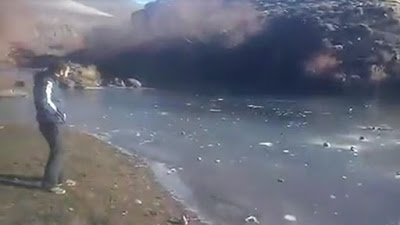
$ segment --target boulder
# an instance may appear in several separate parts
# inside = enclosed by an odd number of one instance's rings
[[[14,84],[14,86],[19,88],[27,86],[26,85],[24,81],[16,81]]]
[[[129,78],[125,80],[126,86],[129,87],[138,88],[142,87],[142,83],[138,80],[134,78]]]
[[[63,81],[61,86],[65,88],[78,88],[95,87],[99,87],[101,83],[101,75],[96,66],[92,65],[85,66],[80,64],[74,63],[68,62],[70,63],[66,63],[66,66],[69,66],[71,70],[69,76],[70,74],[69,79]]]

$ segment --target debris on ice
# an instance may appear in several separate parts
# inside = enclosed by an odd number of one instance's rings
[[[253,109],[263,109],[264,107],[265,106],[253,105],[249,105],[246,107]]]
[[[166,174],[170,174],[169,175],[173,173],[176,173],[178,171],[174,168],[172,168],[166,172],[168,173]]]
[[[210,112],[222,112],[222,110],[220,109],[209,109]]]
[[[291,222],[296,222],[297,220],[297,218],[293,215],[288,214],[284,216],[284,219]]]
[[[358,153],[358,151],[355,146],[350,146],[350,151],[356,153]]]
[[[254,223],[259,224],[259,223],[258,219],[254,216],[250,216],[246,218],[245,221],[247,223]]]
[[[273,143],[269,142],[262,142],[258,144],[261,146],[272,147],[273,145]]]
[[[332,145],[328,142],[324,142],[323,145],[323,147],[328,148],[332,147],[330,146]]]
[[[285,154],[289,154],[291,152],[288,150],[283,150],[284,155]]]

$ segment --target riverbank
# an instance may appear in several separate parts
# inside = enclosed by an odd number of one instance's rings
[[[77,187],[67,188],[67,194],[62,196],[53,195],[38,188],[39,183],[48,152],[46,144],[35,128],[18,125],[0,125],[0,203],[0,224],[18,224],[22,225],[43,224],[82,225],[102,224],[106,225],[129,224],[186,224],[182,218],[186,213],[154,180],[145,163],[135,157],[124,155],[115,149],[92,137],[69,130],[65,132],[65,146],[67,154],[66,171],[66,177],[77,181]],[[189,224],[198,224],[196,220],[189,220]]]

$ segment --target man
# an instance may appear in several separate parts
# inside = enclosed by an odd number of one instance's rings
[[[65,123],[66,119],[66,115],[63,110],[60,97],[60,93],[58,85],[58,81],[67,79],[69,75],[70,70],[68,66],[65,66],[61,63],[54,63],[46,69],[36,74],[34,80],[34,98],[36,110],[37,111],[36,118],[39,124],[40,131],[46,140],[50,148],[50,152],[46,166],[42,183],[42,188],[57,194],[65,194],[66,192],[61,186],[64,180],[63,173],[64,150],[62,146],[60,131],[61,125]]]

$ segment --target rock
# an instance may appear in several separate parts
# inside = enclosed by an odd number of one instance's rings
[[[332,199],[336,199],[336,196],[334,195],[330,195],[331,200]]]
[[[291,222],[296,222],[297,220],[296,216],[288,214],[287,213],[284,217],[285,220]]]
[[[14,87],[19,87],[19,88],[27,86],[26,85],[24,81],[16,81],[14,85]]]
[[[147,208],[147,212],[148,214],[147,215],[153,216],[157,216],[158,214],[159,213],[154,210],[150,208]]]
[[[333,48],[338,51],[340,51],[344,49],[344,46],[342,45],[334,45]]]
[[[170,218],[167,220],[167,223],[177,225],[184,225],[184,221],[182,219],[174,217]]]
[[[142,87],[142,83],[138,80],[134,78],[129,78],[125,80],[125,83],[127,87],[140,88]]]
[[[174,168],[170,168],[172,169],[168,170],[167,174],[169,174],[169,175],[173,173],[176,173],[178,171]]]
[[[360,136],[359,139],[361,141],[365,141],[367,139],[363,136]]]
[[[70,68],[69,75],[68,79],[61,81],[60,82],[60,87],[65,88],[85,89],[87,87],[99,87],[101,83],[101,75],[96,66],[92,65],[85,66],[77,63],[68,62],[63,66],[67,66]]]
[[[141,200],[137,199],[135,201],[136,204],[140,205],[144,204],[143,203]]]
[[[358,151],[355,146],[350,146],[350,151],[356,153],[358,153]]]
[[[400,179],[400,171],[398,171],[397,173],[396,171],[395,178],[396,179]]]
[[[284,179],[280,178],[277,180],[279,183],[284,183],[286,181]]]
[[[246,218],[245,221],[247,223],[251,223],[260,224],[260,223],[256,217],[254,216],[250,216]]]
[[[332,145],[328,142],[324,142],[326,143],[323,143],[323,147],[328,148],[332,147],[330,146]]]

